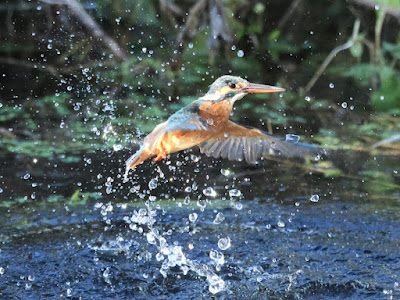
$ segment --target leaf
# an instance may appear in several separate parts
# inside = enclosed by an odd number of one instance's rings
[[[359,41],[355,41],[353,45],[350,49],[350,51],[353,56],[357,58],[360,58],[362,56],[363,52],[363,44]]]
[[[389,67],[385,67],[380,71],[381,80],[381,84],[378,90],[372,93],[371,99],[373,104],[377,110],[386,111],[395,108],[400,108],[400,72],[397,71]]]
[[[71,202],[76,202],[79,198],[80,194],[80,190],[76,190],[73,194],[70,199]]]
[[[374,0],[378,3],[385,5],[389,5],[395,7],[400,7],[400,1],[398,0]]]
[[[384,51],[391,54],[395,59],[399,59],[400,61],[400,43],[396,44],[389,43],[384,41],[382,47]]]
[[[269,40],[276,41],[274,40],[278,39],[279,35],[280,35],[280,31],[278,30],[273,30],[275,31],[271,32],[269,36]]]

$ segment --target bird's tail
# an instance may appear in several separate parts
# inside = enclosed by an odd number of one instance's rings
[[[149,153],[148,153],[146,144],[143,144],[136,153],[131,156],[126,162],[126,167],[124,177],[126,180],[130,169],[133,169],[138,165],[145,160],[150,157]]]

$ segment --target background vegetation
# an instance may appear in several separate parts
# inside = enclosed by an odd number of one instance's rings
[[[2,21],[0,56],[1,95],[0,100],[0,150],[3,155],[21,155],[31,157],[50,157],[68,161],[74,161],[73,153],[85,151],[93,152],[99,149],[117,150],[132,146],[132,141],[148,132],[159,122],[206,91],[209,84],[220,75],[231,74],[247,77],[250,81],[284,86],[288,90],[283,95],[248,99],[237,104],[234,118],[241,122],[263,128],[275,134],[296,133],[303,135],[306,142],[308,136],[314,135],[313,140],[331,149],[343,148],[396,155],[400,155],[400,147],[394,143],[399,139],[400,129],[398,118],[400,110],[400,5],[395,1],[350,0],[346,1],[325,1],[189,0],[185,1],[157,0],[130,1],[120,0],[75,1],[71,0],[15,0],[0,2],[0,16]]]

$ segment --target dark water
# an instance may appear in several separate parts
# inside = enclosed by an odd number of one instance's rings
[[[213,161],[200,156],[197,151],[186,154],[174,155],[170,161],[156,163],[146,162],[133,173],[126,184],[119,175],[123,160],[129,155],[125,152],[109,153],[101,152],[79,157],[79,162],[69,164],[41,159],[21,164],[9,157],[2,160],[0,232],[0,295],[2,299],[36,299],[69,297],[73,299],[182,299],[400,299],[400,196],[398,188],[400,163],[396,157],[364,157],[359,161],[352,161],[357,172],[352,174],[350,165],[346,177],[333,178],[287,163],[264,161],[255,166],[225,161]],[[163,262],[168,260],[166,253],[161,259],[158,243],[152,243],[148,233],[153,229],[172,247],[180,247],[185,258],[176,259],[168,268],[165,277],[160,272]],[[392,181],[369,180],[357,175],[377,164],[381,172],[391,176]],[[203,275],[209,271],[224,281],[224,287],[220,292],[210,289],[210,277]],[[152,225],[143,221],[149,211],[155,212]],[[229,237],[230,246],[223,250],[218,245]],[[220,260],[210,258],[210,251],[215,251]]]

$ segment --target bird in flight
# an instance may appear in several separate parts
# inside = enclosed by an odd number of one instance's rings
[[[234,103],[249,93],[268,93],[283,92],[284,88],[260,84],[251,83],[239,77],[226,75],[217,79],[210,87],[206,94],[170,116],[168,120],[156,126],[154,130],[146,136],[139,150],[126,161],[125,178],[131,168],[133,169],[142,162],[154,156],[154,161],[162,160],[172,153],[198,146],[201,152],[208,156],[225,158],[238,161],[244,160],[249,163],[254,163],[265,155],[278,155],[286,157],[298,157],[313,156],[317,158],[326,153],[323,149],[317,146],[300,143],[298,135],[287,135],[285,139],[275,137],[259,129],[238,124],[229,119]]]

